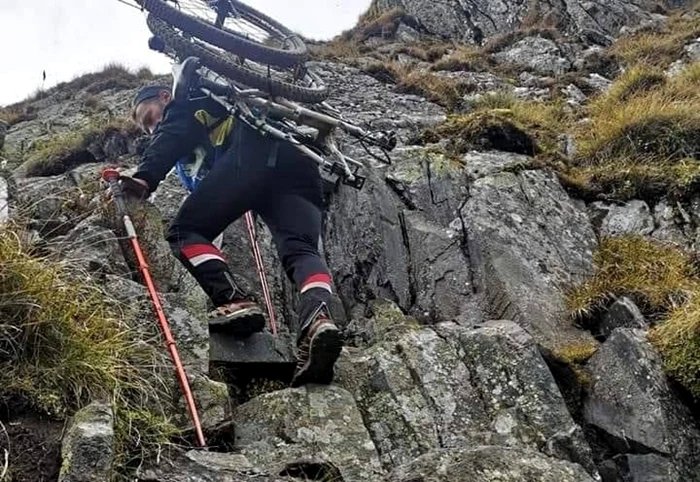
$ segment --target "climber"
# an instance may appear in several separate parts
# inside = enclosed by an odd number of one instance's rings
[[[237,335],[246,336],[264,329],[265,320],[262,311],[249,294],[236,284],[221,251],[213,244],[213,240],[233,222],[250,210],[258,214],[269,228],[285,271],[300,293],[299,318],[291,329],[297,333],[298,360],[291,386],[309,383],[331,383],[333,375],[333,367],[342,347],[341,335],[330,314],[328,303],[332,295],[331,276],[317,249],[321,230],[322,182],[317,164],[296,151],[292,145],[267,137],[243,121],[230,115],[221,105],[206,97],[193,100],[177,101],[172,97],[170,87],[148,86],[139,90],[132,103],[134,121],[142,131],[153,136],[136,171],[131,177],[121,175],[119,182],[127,195],[143,200],[150,196],[174,166],[190,193],[171,222],[166,237],[173,253],[193,276],[216,308],[209,314],[211,328],[224,328]]]

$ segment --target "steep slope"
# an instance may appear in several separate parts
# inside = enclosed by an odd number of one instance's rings
[[[186,412],[121,227],[100,196],[99,172],[107,164],[133,168],[144,141],[126,119],[128,103],[137,86],[162,80],[114,66],[3,110],[8,126],[1,155],[7,164],[13,222],[1,237],[23,241],[5,252],[46,257],[47,267],[63,261],[69,271],[50,279],[84,281],[115,311],[99,319],[146,352],[121,353],[157,394],[125,379],[99,380],[78,399],[61,384],[43,386],[41,393],[16,383],[11,392],[0,390],[1,422],[11,428],[8,450],[12,481],[42,477],[63,480],[118,480],[138,472],[138,480],[155,482],[268,480],[419,481],[699,481],[700,437],[695,400],[700,399],[697,303],[700,281],[694,268],[699,212],[697,155],[698,49],[700,22],[693,11],[660,18],[656,6],[636,3],[492,4],[378,0],[353,31],[315,48],[314,67],[333,89],[330,101],[352,120],[397,130],[400,141],[391,166],[374,166],[362,191],[328,185],[322,245],[338,294],[333,311],[347,338],[334,385],[288,389],[287,362],[245,367],[210,363],[213,343],[203,321],[207,301],[170,253],[161,232],[186,193],[171,176],[158,191],[152,205],[130,206],[203,415],[211,451],[194,450]],[[5,338],[6,327],[25,334],[34,320],[33,313],[0,326],[0,364],[28,376],[27,366],[46,367],[28,338]],[[296,297],[282,270],[266,226],[258,224],[259,239],[278,315],[285,321],[296,315]],[[239,221],[224,232],[224,250],[241,282],[261,296],[244,224]],[[23,430],[46,423],[51,470],[14,450]],[[102,366],[70,349],[51,358],[52,365]],[[606,46],[623,28],[645,20],[659,22]],[[284,359],[290,349],[287,324],[283,322],[275,356]],[[70,420],[59,455],[55,425],[36,419]],[[347,143],[348,152],[371,164],[362,148]],[[64,345],[70,348],[77,334],[60,330]],[[11,293],[28,285],[1,284],[0,292]],[[39,370],[29,381],[46,380],[53,372]],[[3,348],[8,341],[23,348],[21,356]],[[52,328],[51,317],[43,317],[38,326]]]

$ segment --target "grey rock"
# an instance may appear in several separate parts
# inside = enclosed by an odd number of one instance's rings
[[[685,247],[689,246],[690,242],[685,233],[676,211],[666,200],[662,200],[654,207],[653,218],[654,216],[655,229],[651,234],[652,238],[681,247]]]
[[[401,23],[397,29],[395,33],[396,39],[402,42],[410,43],[419,40],[420,36],[419,32],[403,23]]]
[[[419,457],[410,463],[393,471],[388,478],[388,482],[409,482],[413,481],[432,482],[526,482],[530,481],[545,482],[590,482],[597,481],[576,464],[549,458],[535,451],[513,448],[489,446],[471,448],[438,450]]]
[[[584,404],[584,415],[586,422],[600,430],[613,449],[619,452],[655,453],[670,457],[681,475],[689,482],[700,480],[700,474],[696,470],[700,461],[700,433],[692,414],[673,391],[664,373],[660,359],[646,339],[643,331],[630,329],[617,329],[589,361],[587,367],[593,375],[593,382]]]
[[[349,311],[356,305],[365,305],[370,298],[385,298],[394,301],[405,311],[411,308],[411,291],[408,271],[409,257],[402,233],[399,211],[395,198],[389,187],[377,178],[374,172],[370,170],[367,182],[361,191],[346,189],[335,195],[327,215],[324,237],[324,247],[328,263],[340,296]]]
[[[430,221],[419,213],[409,211],[404,213],[404,224],[409,250],[409,258],[412,268],[410,275],[415,299],[411,312],[419,320],[429,322],[444,321],[454,319],[469,309],[469,297],[474,293],[469,262],[464,253],[462,232],[447,228],[443,228]]]
[[[210,332],[209,351],[209,362],[213,362],[240,365],[263,363],[268,364],[286,364],[295,363],[294,350],[295,340],[287,334],[279,334],[275,336],[267,332],[256,333],[246,338],[233,337],[223,332]]]
[[[594,471],[590,452],[578,426],[572,420],[554,380],[531,337],[511,322],[489,322],[482,328],[470,329],[451,323],[440,323],[432,329],[408,325],[385,341],[360,352],[349,353],[338,362],[336,382],[352,392],[362,413],[364,422],[377,446],[384,466],[388,469],[407,463],[422,454],[441,448],[457,448],[482,444],[517,446],[544,450],[560,457],[568,458],[572,455]]]
[[[445,38],[472,43],[480,44],[493,37],[530,26],[533,19],[552,19],[564,34],[580,39],[591,44],[608,45],[625,25],[633,26],[656,21],[658,16],[651,13],[655,9],[652,1],[635,2],[624,0],[609,1],[595,4],[567,0],[561,3],[548,2],[535,4],[502,2],[488,2],[480,0],[463,0],[452,2],[427,2],[423,0],[377,0],[374,5],[380,10],[386,10],[397,7],[401,8],[412,17],[429,33]]]
[[[603,462],[600,468],[600,472],[604,482],[681,482],[682,478],[678,473],[671,460],[666,457],[655,454],[645,454],[641,455],[633,454],[623,454]]]
[[[582,81],[592,88],[596,90],[600,93],[607,91],[611,87],[613,82],[599,74],[595,73],[592,73],[582,79]]]
[[[568,97],[568,101],[570,105],[579,106],[583,104],[587,101],[587,97],[575,84],[570,84],[565,88],[561,90]]]
[[[180,357],[184,366],[196,372],[206,373],[208,369],[209,341],[209,334],[204,302],[204,298],[186,298],[177,293],[160,293],[163,309],[167,316],[173,336],[176,342]],[[143,313],[143,317],[148,316],[151,323],[156,321],[150,313]]]
[[[670,66],[666,69],[665,74],[670,78],[676,77],[681,74],[688,66],[687,62],[682,59],[678,59],[670,64]]]
[[[691,62],[695,61],[700,60],[700,39],[696,39],[696,40],[688,44],[684,48],[684,52]]]
[[[363,73],[358,69],[341,63],[325,62],[310,62],[309,66],[329,85],[334,85],[327,102],[341,112],[343,116],[360,125],[365,125],[370,122],[374,129],[392,129],[396,131],[400,145],[424,128],[428,128],[443,122],[446,118],[444,109],[416,95],[396,93],[374,78]],[[360,146],[354,147],[348,143],[344,152],[356,158],[368,157]],[[368,160],[372,166],[377,161]]]
[[[626,297],[621,297],[612,304],[602,319],[599,329],[599,334],[606,338],[610,336],[615,329],[620,328],[633,328],[644,329],[650,327],[639,309],[633,301]]]
[[[358,481],[381,481],[383,474],[375,446],[365,428],[360,414],[350,393],[336,386],[312,386],[295,389],[288,389],[264,394],[236,408],[234,418],[236,448],[255,466],[265,467],[273,473],[279,474],[291,466],[301,464],[327,464],[335,468],[340,479],[349,482]]]
[[[469,86],[472,91],[478,93],[499,92],[512,90],[512,86],[504,79],[490,72],[450,71],[437,71],[434,73],[438,76],[454,80],[461,84]]]
[[[58,482],[103,482],[110,479],[115,451],[114,445],[115,441],[112,411],[108,403],[94,402],[75,413],[63,438],[61,451],[62,463]]]
[[[504,172],[484,177],[475,181],[471,187],[471,196],[462,210],[462,218],[466,224],[470,259],[478,292],[486,293],[489,316],[494,319],[512,319],[525,328],[544,350],[551,352],[568,343],[593,343],[592,335],[575,328],[565,321],[564,292],[569,287],[584,281],[593,274],[593,253],[596,246],[596,238],[586,213],[572,202],[552,172],[526,170],[517,174]]]
[[[51,237],[52,236],[65,235],[83,219],[88,216],[84,213],[78,212],[71,208],[70,202],[80,197],[80,191],[70,177],[65,175],[43,178],[25,178],[16,180],[17,190],[17,197],[10,210],[11,216],[32,219],[31,227],[36,230],[43,236]]]
[[[392,155],[392,165],[387,171],[386,178],[387,182],[403,201],[408,209],[421,211],[431,220],[441,225],[447,225],[457,216],[463,198],[466,194],[466,187],[463,181],[463,168],[458,161],[453,160],[436,146],[427,147],[407,147],[397,149]]]
[[[212,380],[205,375],[189,369],[187,373],[189,386],[192,392],[201,426],[204,431],[213,429],[218,427],[231,418],[232,406],[228,390],[228,386],[224,383]],[[174,404],[172,421],[178,426],[186,430],[193,430],[194,426],[184,394],[178,384]]]
[[[129,306],[133,309],[139,310],[147,307],[148,297],[148,293],[145,286],[135,281],[116,275],[106,274],[103,278],[103,288],[109,296],[125,305]]]
[[[489,151],[485,152],[477,151],[472,151],[465,154],[462,158],[465,164],[465,170],[468,176],[468,179],[472,181],[505,171],[520,166],[527,165],[533,160],[528,156],[514,153],[497,151]]]
[[[551,96],[550,90],[546,88],[537,88],[521,87],[517,87],[513,89],[513,93],[516,98],[523,100],[548,100]]]
[[[2,177],[0,177],[0,223],[3,223],[9,220],[9,206],[8,185],[6,180]]]
[[[556,43],[549,39],[538,36],[524,38],[520,40],[513,45],[500,52],[493,54],[493,58],[500,63],[507,63],[532,69],[540,73],[561,75],[571,68],[571,62],[565,58]]]
[[[193,450],[183,453],[176,451],[174,455],[170,455],[167,460],[163,459],[158,463],[149,463],[139,468],[137,474],[140,481],[147,482],[284,482],[290,482],[295,479],[272,474],[261,468],[253,466],[244,456],[239,454],[212,452],[197,450]]]
[[[602,202],[595,202],[590,205],[591,218],[594,225],[598,230],[601,236],[640,235],[650,235],[654,229],[654,220],[648,205],[644,201],[636,200],[632,200],[622,205],[610,204]]]
[[[126,277],[131,276],[131,270],[127,264],[120,244],[112,230],[98,224],[100,220],[99,216],[92,216],[82,221],[65,236],[54,239],[51,246],[53,250],[61,254],[73,266],[97,275],[108,274],[120,275]]]

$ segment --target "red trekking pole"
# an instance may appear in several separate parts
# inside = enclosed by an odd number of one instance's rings
[[[102,174],[103,179],[107,182],[112,191],[118,213],[121,217],[139,264],[139,268],[143,276],[158,318],[160,326],[175,366],[181,388],[185,396],[199,442],[202,447],[206,446],[193,396],[177,350],[175,341],[171,332],[141,248],[134,227],[127,210],[123,192],[118,183],[120,175],[118,171],[111,169],[105,169]]]

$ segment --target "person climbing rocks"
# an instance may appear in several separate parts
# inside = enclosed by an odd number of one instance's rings
[[[240,119],[230,115],[223,106],[206,97],[190,100],[174,100],[169,87],[155,85],[139,89],[132,102],[132,118],[141,130],[152,136],[136,172],[131,176],[120,175],[119,184],[128,196],[144,200],[150,197],[173,167],[190,193],[180,207],[165,235],[172,252],[192,275],[211,300],[215,309],[208,314],[211,329],[225,329],[239,336],[246,336],[263,330],[265,323],[263,312],[249,294],[236,284],[222,252],[212,241],[232,223],[249,211],[256,213],[269,228],[285,272],[300,293],[300,317],[291,328],[297,335],[298,361],[291,386],[309,383],[332,383],[333,366],[340,353],[342,345],[341,335],[330,314],[328,303],[332,295],[331,275],[318,250],[322,217],[322,181],[317,163],[298,152],[291,144],[268,137]]]

